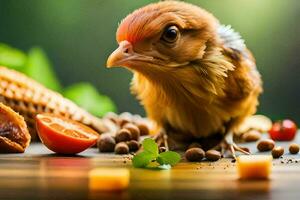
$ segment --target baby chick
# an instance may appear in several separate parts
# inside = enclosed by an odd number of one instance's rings
[[[151,4],[136,10],[123,19],[118,28],[116,35],[119,46],[109,57],[107,61],[107,67],[122,66],[133,72],[133,76],[131,89],[144,107],[149,118],[153,120],[162,131],[160,137],[165,145],[172,144],[172,149],[185,148],[191,141],[198,141],[208,148],[212,148],[223,140],[234,156],[236,151],[247,153],[233,142],[233,134],[246,117],[255,113],[258,102],[258,98],[262,91],[262,81],[256,67],[255,59],[245,45],[239,34],[229,26],[221,25],[217,19],[210,13],[199,7],[188,3],[176,1],[165,1]]]

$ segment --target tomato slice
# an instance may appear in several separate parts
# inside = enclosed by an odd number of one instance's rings
[[[38,134],[41,140],[46,147],[53,151],[57,153],[64,154],[74,154],[79,153],[92,146],[96,143],[99,136],[99,134],[92,129],[78,122],[59,116],[52,114],[38,114],[36,117],[36,125]]]

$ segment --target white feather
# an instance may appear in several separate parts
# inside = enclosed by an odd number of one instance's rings
[[[244,51],[246,47],[244,41],[239,33],[234,31],[230,25],[220,25],[218,28],[217,32],[221,39],[224,44],[225,47],[240,51],[241,52],[243,52]]]

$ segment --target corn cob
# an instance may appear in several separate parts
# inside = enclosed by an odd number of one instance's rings
[[[37,135],[35,129],[35,115],[39,113],[52,113],[57,114],[82,123],[91,127],[96,130],[100,133],[105,132],[107,129],[101,119],[94,116],[89,113],[76,105],[76,104],[57,93],[46,88],[40,84],[21,73],[4,67],[0,67],[0,102],[10,107],[17,112],[19,112],[24,118],[27,124],[30,133],[33,140],[37,140]]]

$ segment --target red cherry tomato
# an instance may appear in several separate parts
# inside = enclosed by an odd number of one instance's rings
[[[99,134],[92,129],[82,124],[72,120],[62,117],[51,114],[38,114],[36,117],[36,125],[38,134],[41,140],[46,147],[53,151],[57,153],[66,154],[75,154],[83,151],[91,146],[95,144],[99,136]]]
[[[270,137],[274,140],[281,141],[289,141],[293,140],[297,132],[297,127],[295,123],[291,120],[287,119],[286,120],[280,121],[275,122],[269,132]]]

